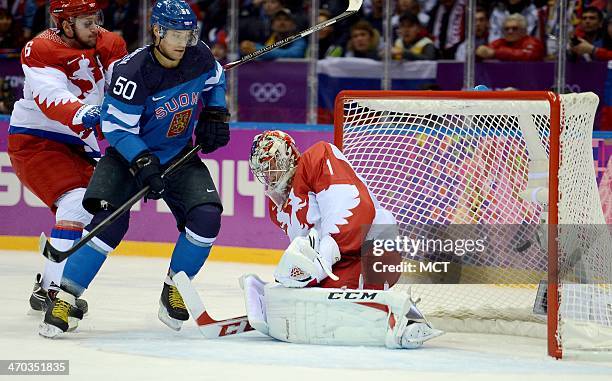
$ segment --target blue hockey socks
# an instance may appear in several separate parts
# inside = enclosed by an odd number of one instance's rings
[[[193,278],[199,271],[208,257],[213,243],[206,243],[198,241],[191,236],[185,233],[181,233],[178,239],[173,252],[170,264],[170,277],[183,270],[189,278]]]

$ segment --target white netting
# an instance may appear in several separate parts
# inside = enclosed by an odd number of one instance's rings
[[[357,173],[361,175],[383,206],[393,213],[401,228],[421,224],[478,224],[536,226],[546,220],[546,202],[534,202],[525,195],[540,189],[531,185],[532,178],[547,176],[550,127],[550,107],[548,101],[496,100],[364,98],[360,99],[346,96],[341,114],[343,131],[342,139],[343,151]],[[591,224],[583,229],[569,229],[560,241],[560,264],[565,278],[587,284],[561,285],[561,323],[574,321],[593,323],[600,327],[612,328],[612,289],[607,285],[592,284],[594,279],[609,279],[612,272],[612,245],[607,228],[593,230],[593,224],[605,224],[595,180],[591,144],[592,125],[598,99],[594,94],[562,95],[561,158],[559,172],[559,224]],[[422,299],[420,306],[428,316],[454,322],[454,329],[478,329],[471,323],[486,323],[488,331],[542,335],[546,316],[533,313],[538,282],[546,278],[547,254],[536,245],[509,256],[511,238],[489,253],[459,270],[460,283],[483,283],[490,272],[495,284],[459,284],[413,285],[412,294]],[[516,322],[533,322],[518,328]],[[570,333],[569,328],[563,335],[563,344]]]

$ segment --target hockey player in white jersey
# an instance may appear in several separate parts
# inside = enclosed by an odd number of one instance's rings
[[[356,174],[351,165],[338,148],[328,142],[319,142],[300,154],[292,138],[282,131],[266,131],[254,138],[250,158],[250,166],[255,177],[266,185],[266,193],[271,201],[269,209],[271,219],[291,238],[291,243],[284,253],[274,273],[277,284],[266,284],[254,275],[246,275],[240,280],[245,292],[248,319],[252,327],[279,340],[300,343],[344,345],[384,345],[389,348],[415,348],[443,333],[430,325],[415,305],[408,294],[384,290],[384,285],[368,279],[362,247],[367,242],[390,233],[379,227],[386,226],[395,233],[395,219],[391,213],[382,208],[361,177]],[[385,281],[392,284],[397,278]],[[364,231],[364,226],[372,226]]]
[[[22,183],[47,205],[55,216],[55,225],[51,232],[51,242],[57,249],[66,250],[81,237],[83,228],[91,219],[91,215],[82,208],[81,201],[95,164],[94,158],[100,157],[95,131],[99,125],[100,105],[104,96],[104,87],[110,79],[114,62],[127,54],[125,43],[121,37],[101,28],[101,14],[94,0],[51,0],[50,5],[51,16],[57,27],[46,30],[27,43],[21,53],[22,67],[25,75],[24,96],[15,105],[10,121],[8,151],[13,169]],[[30,303],[33,310],[44,311],[58,290],[64,265],[47,261],[43,275],[38,274]],[[79,314],[88,308],[86,303],[82,299],[77,304],[82,310],[74,314]]]

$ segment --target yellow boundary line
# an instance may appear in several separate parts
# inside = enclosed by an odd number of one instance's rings
[[[217,261],[247,263],[258,264],[277,264],[282,254],[281,250],[251,248],[224,246],[214,246],[211,253],[209,260]],[[164,257],[169,258],[174,247],[174,243],[143,242],[135,241],[123,241],[111,255],[152,257]],[[38,237],[10,236],[0,236],[0,249],[7,250],[38,251]]]

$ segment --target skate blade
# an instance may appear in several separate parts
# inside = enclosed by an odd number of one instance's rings
[[[71,332],[75,331],[78,327],[79,319],[71,317],[70,318],[69,316],[68,321],[69,326],[67,332]]]
[[[52,339],[58,338],[60,336],[64,333],[61,329],[55,326],[49,324],[43,323],[42,322],[39,326],[39,335],[45,338]]]
[[[175,331],[180,331],[182,327],[183,322],[184,321],[175,319],[169,316],[165,307],[160,302],[160,306],[158,312],[158,316],[159,320],[171,329]]]
[[[424,328],[417,328],[417,332],[414,332],[415,338],[402,338],[402,348],[408,349],[412,349],[417,348],[423,345],[423,343],[432,339],[440,336],[444,334],[444,331],[433,328],[426,327]]]

